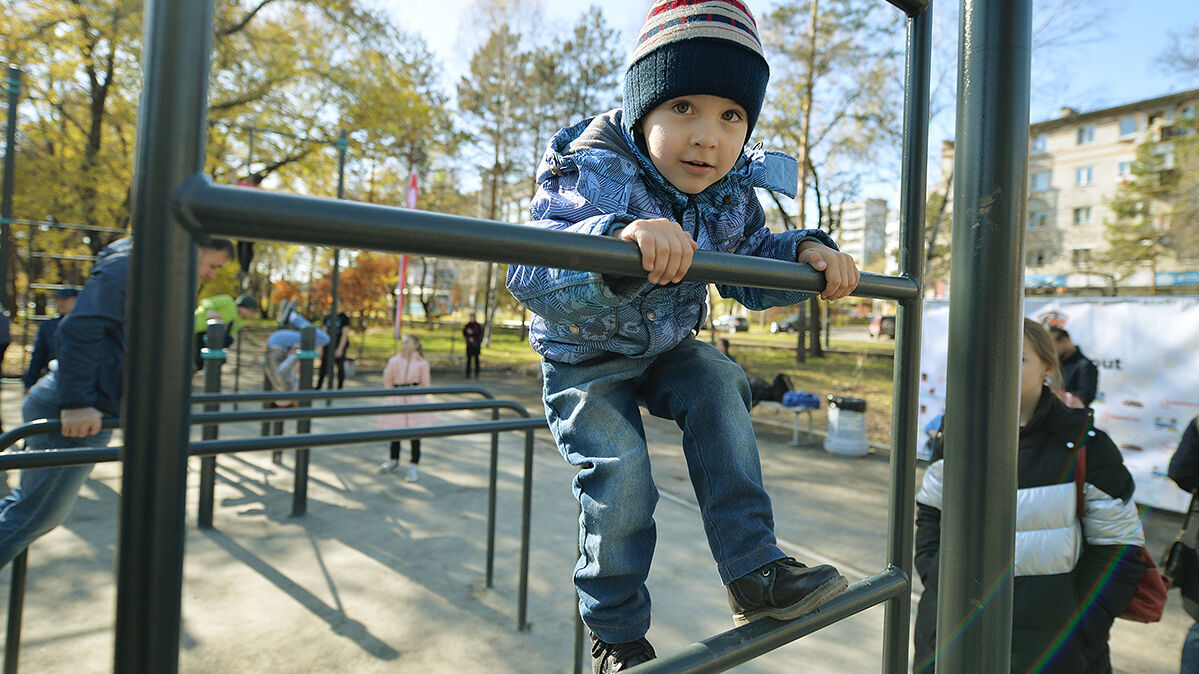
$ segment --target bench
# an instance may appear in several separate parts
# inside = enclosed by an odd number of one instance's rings
[[[809,443],[814,440],[812,411],[817,408],[805,406],[785,406],[781,402],[773,401],[760,401],[757,406],[794,413],[792,441],[790,446],[799,446],[799,433],[800,415],[806,413],[808,420],[808,430],[807,434]]]

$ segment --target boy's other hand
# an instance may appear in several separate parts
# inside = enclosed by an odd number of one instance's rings
[[[102,415],[100,411],[93,407],[72,409],[63,409],[60,413],[61,429],[60,434],[65,437],[82,438],[99,433],[102,428]]]
[[[683,279],[691,264],[694,252],[698,246],[694,239],[675,222],[660,218],[648,220],[635,220],[619,231],[619,238],[635,242],[641,251],[643,269],[648,272],[648,280],[653,283],[662,285],[679,282]]]
[[[827,301],[835,300],[847,296],[857,287],[860,277],[858,269],[851,256],[833,249],[813,240],[807,240],[800,243],[796,260],[801,263],[806,263],[816,270],[824,273],[826,285],[820,297]]]

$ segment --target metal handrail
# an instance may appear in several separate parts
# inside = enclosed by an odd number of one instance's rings
[[[187,179],[174,196],[178,215],[197,229],[211,234],[405,253],[467,258],[483,261],[542,266],[645,278],[640,255],[634,243],[614,238],[500,223],[481,219],[365,203],[306,196],[217,184],[201,172]],[[803,263],[697,250],[684,280],[772,289],[817,292],[824,288],[824,276]],[[853,296],[902,301],[919,296],[918,284],[910,277],[868,273],[863,273]]]

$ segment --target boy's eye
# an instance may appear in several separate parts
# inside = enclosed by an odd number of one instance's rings
[[[742,120],[742,115],[739,111],[735,110],[728,110],[723,113],[722,118],[725,121],[734,122]]]
[[[679,114],[688,114],[691,110],[691,103],[684,101],[677,101],[672,107],[673,111]]]

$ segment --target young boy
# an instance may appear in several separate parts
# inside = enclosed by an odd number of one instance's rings
[[[856,266],[820,230],[769,232],[754,187],[793,193],[797,182],[797,162],[778,153],[742,152],[760,112],[769,74],[752,16],[739,0],[659,0],[651,9],[624,80],[624,107],[557,132],[539,166],[531,226],[622,238],[637,244],[648,279],[610,277],[594,273],[523,266],[511,266],[506,285],[534,313],[529,342],[543,358],[544,401],[550,428],[565,459],[579,468],[573,489],[581,504],[580,558],[573,572],[582,616],[592,634],[595,672],[616,672],[656,657],[645,636],[649,626],[650,600],[645,584],[655,543],[653,511],[657,499],[638,404],[655,416],[674,419],[683,431],[683,447],[709,543],[738,625],[764,617],[791,619],[815,609],[844,590],[848,582],[830,565],[808,568],[785,556],[776,545],[770,500],[763,487],[756,442],[749,416],[750,396],[745,372],[714,348],[692,334],[703,324],[707,285],[682,281],[696,248],[808,263],[826,276],[825,300],[847,296],[859,282]],[[809,297],[803,293],[718,285],[721,296],[736,298],[751,309],[794,304]]]

